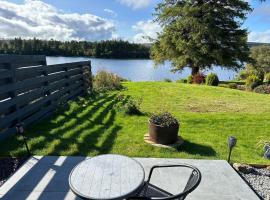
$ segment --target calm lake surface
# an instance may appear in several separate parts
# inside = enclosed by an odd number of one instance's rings
[[[190,73],[190,69],[186,68],[180,73],[172,73],[170,70],[171,65],[170,62],[166,62],[164,65],[160,65],[157,67],[154,66],[154,62],[149,59],[101,59],[97,58],[77,57],[47,57],[47,65],[54,64],[65,63],[72,62],[90,60],[92,65],[92,71],[95,75],[97,71],[103,69],[117,74],[124,78],[128,79],[132,81],[154,81],[163,80],[166,78],[173,80],[177,80],[182,78],[186,78]],[[237,72],[230,70],[223,69],[217,66],[210,70],[203,72],[206,74],[210,72],[213,72],[217,74],[220,80],[230,80],[234,79],[237,74]]]

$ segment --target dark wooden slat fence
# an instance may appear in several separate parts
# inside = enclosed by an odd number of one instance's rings
[[[11,55],[0,55],[0,140],[12,135],[16,133],[15,125],[20,122],[23,122],[26,126],[43,118],[49,115],[55,111],[56,106],[65,103],[69,100],[81,95],[85,94],[91,90],[91,65],[90,61],[77,62],[53,65],[46,65],[46,56],[33,56]]]

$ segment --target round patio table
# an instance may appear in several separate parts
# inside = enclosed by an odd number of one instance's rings
[[[109,154],[105,155],[102,155],[87,159],[83,161],[73,168],[70,174],[69,179],[69,184],[71,189],[75,194],[81,198],[86,199],[94,199],[98,200],[101,199],[105,200],[114,199],[124,199],[133,196],[143,186],[145,175],[144,170],[141,164],[135,160],[131,158],[120,155]]]

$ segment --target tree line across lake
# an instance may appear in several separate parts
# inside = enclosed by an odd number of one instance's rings
[[[120,40],[111,40],[95,42],[81,41],[63,41],[49,40],[47,41],[34,38],[35,39],[28,39],[14,38],[16,39],[4,40],[0,40],[0,54],[17,54],[34,55],[38,55],[43,54],[49,56],[83,56],[101,58],[149,58],[150,47],[146,45],[140,44],[131,43],[126,41]]]

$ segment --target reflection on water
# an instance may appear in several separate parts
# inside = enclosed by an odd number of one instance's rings
[[[104,59],[81,57],[47,57],[47,64],[56,64],[63,63],[80,61],[91,60],[92,66],[92,70],[94,74],[101,69],[105,69],[109,71],[117,74],[127,79],[134,81],[151,81],[162,80],[166,78],[173,80],[177,80],[182,78],[186,78],[190,73],[190,69],[186,68],[182,72],[172,73],[170,70],[171,65],[170,62],[166,62],[162,65],[155,67],[153,61],[148,59]],[[213,69],[205,72],[206,73],[213,72],[217,74],[220,80],[229,80],[234,79],[237,72],[230,70],[223,69],[220,67],[214,67]]]

